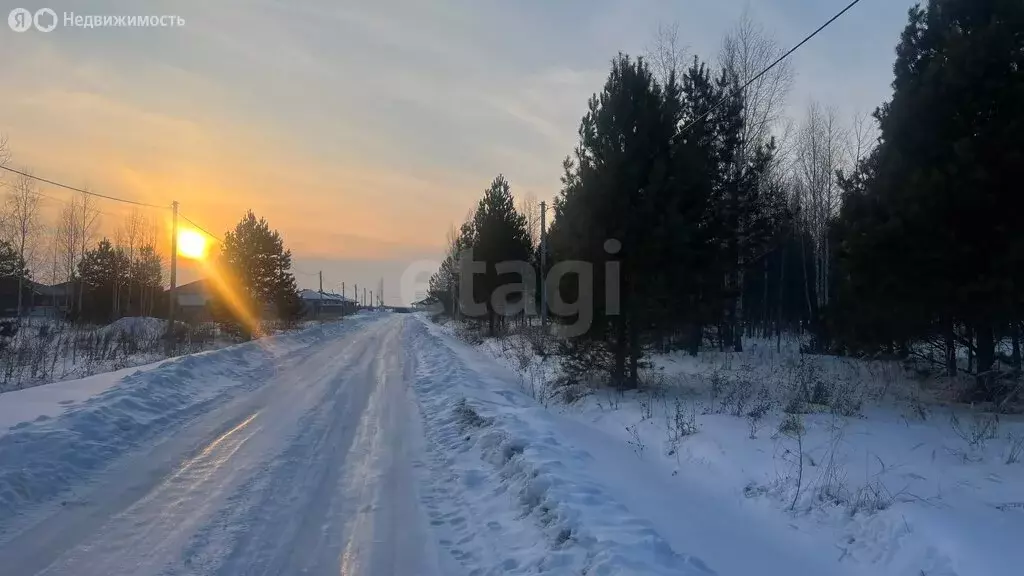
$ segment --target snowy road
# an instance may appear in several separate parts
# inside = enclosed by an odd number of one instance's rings
[[[587,469],[594,456],[567,440],[566,421],[525,394],[508,371],[414,315],[362,314],[344,321],[263,339],[206,354],[178,358],[99,381],[87,379],[32,393],[0,395],[5,430],[0,428],[0,574],[18,576],[207,575],[476,576],[510,574],[599,574],[603,576],[708,576],[715,573],[687,549],[687,542],[669,543],[650,521],[637,516]]]
[[[33,522],[0,544],[0,572],[13,575],[218,574],[339,574],[344,575],[443,574],[425,516],[421,512],[414,469],[422,435],[405,373],[402,348],[404,317],[395,316],[367,322],[356,331],[324,339],[280,357],[250,376],[260,382],[116,461],[72,499],[32,518]]]

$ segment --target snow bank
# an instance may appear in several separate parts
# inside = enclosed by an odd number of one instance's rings
[[[167,326],[167,320],[150,317],[123,317],[95,331],[96,335],[101,338],[119,338],[123,336],[144,341],[148,341],[160,338],[165,333]]]
[[[73,407],[113,387],[126,377],[138,372],[147,371],[159,366],[168,360],[164,360],[147,365],[123,369],[87,377],[77,380],[69,380],[0,394],[0,438],[12,428],[20,428],[34,421],[45,421],[59,416]]]
[[[677,552],[647,521],[637,518],[602,486],[601,481],[582,472],[583,464],[593,456],[564,442],[566,435],[560,420],[516,388],[515,376],[424,321],[409,323],[415,351],[415,387],[422,404],[428,439],[451,476],[435,479],[435,484],[458,485],[476,518],[495,518],[485,525],[474,526],[474,518],[459,517],[457,534],[459,546],[451,551],[457,559],[478,562],[488,551],[473,551],[476,533],[500,532],[500,541],[507,546],[489,573],[525,574],[546,571],[595,575],[713,575],[700,559]],[[532,520],[533,527],[522,527],[523,518]],[[515,506],[507,508],[510,496]]]
[[[0,394],[0,412],[7,423],[26,417],[31,419],[14,425],[0,439],[0,519],[8,518],[29,506],[53,499],[124,453],[240,392],[257,386],[264,380],[259,373],[275,370],[277,358],[327,335],[335,336],[364,322],[354,319],[342,323],[321,325],[300,332],[265,338],[227,348],[168,360],[143,370],[125,370],[118,374],[42,386],[21,392]],[[83,401],[81,395],[97,394]]]
[[[560,442],[586,451],[592,457],[575,463],[581,473],[602,482],[607,494],[650,523],[674,547],[697,551],[706,563],[721,574],[814,574],[892,576],[958,576],[1017,573],[1021,556],[1013,539],[1024,533],[1024,422],[1020,416],[994,416],[938,403],[947,381],[917,383],[899,363],[801,355],[794,341],[776,351],[775,342],[750,341],[743,353],[707,351],[695,357],[679,354],[654,356],[653,390],[623,394],[602,390],[568,408],[558,410]],[[802,426],[800,434],[781,432],[787,396],[800,379],[822,380],[835,385],[833,395],[848,394],[861,409],[854,414],[830,413],[828,405],[795,417]],[[520,385],[528,390],[537,358],[522,360],[522,347],[488,338],[476,348],[495,356],[519,374]],[[762,386],[770,392],[772,407],[758,419],[749,416]],[[753,386],[742,410],[727,398],[738,380]],[[672,437],[678,415],[693,425],[685,436]]]

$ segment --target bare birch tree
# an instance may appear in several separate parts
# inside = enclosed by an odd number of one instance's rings
[[[793,84],[794,72],[789,60],[784,60],[752,83],[743,92],[744,109],[743,113],[744,127],[743,140],[745,149],[741,159],[745,161],[756,147],[768,141],[783,115],[785,103]],[[784,53],[783,49],[767,32],[762,25],[754,21],[749,12],[745,11],[734,27],[724,38],[719,57],[721,67],[735,75],[735,80],[741,85],[753,80],[757,75]]]
[[[3,134],[0,134],[0,166],[6,166],[10,161],[12,157],[7,136]],[[5,174],[0,174],[0,182],[3,181]]]
[[[531,192],[526,192],[518,199],[517,211],[526,218],[526,226],[532,248],[538,246],[540,239],[540,206],[535,194]],[[458,230],[453,231],[457,234]]]
[[[742,92],[742,130],[740,144],[732,170],[734,179],[739,180],[749,168],[758,150],[772,141],[783,114],[785,102],[793,83],[793,71],[788,62],[784,61],[764,74],[757,76],[782,54],[783,50],[761,25],[755,22],[748,12],[744,12],[737,24],[724,38],[719,55],[720,66],[739,87],[751,83]],[[745,324],[742,296],[729,301],[727,313],[730,325],[728,333],[732,336],[734,349],[738,351],[742,348],[742,331]],[[726,282],[739,294],[744,286],[746,270],[751,264],[745,256],[747,250],[736,250],[737,261]],[[784,176],[783,164],[775,158],[766,179],[759,184],[764,191],[781,189],[778,185]],[[746,218],[736,218],[734,236],[741,245],[749,235]],[[771,209],[766,205],[755,209],[763,212]],[[762,272],[767,276],[767,269],[763,267]]]
[[[847,149],[848,163],[851,170],[856,169],[857,165],[867,156],[871,153],[875,146],[878,138],[878,133],[877,126],[873,123],[870,115],[863,113],[855,113],[852,123],[852,127],[849,133]]]
[[[683,69],[686,64],[686,50],[679,40],[679,28],[677,23],[659,25],[653,46],[647,49],[646,58],[650,64],[658,81],[664,86],[674,74],[677,81],[681,81]]]
[[[141,246],[146,225],[146,218],[138,208],[133,208],[126,217],[121,229],[121,234],[124,242],[124,246],[128,260],[129,268],[127,278],[127,307],[130,312],[133,303],[132,298],[133,298],[132,291],[134,282],[133,273],[136,267],[138,254],[137,253]]]
[[[95,239],[95,235],[100,223],[100,214],[97,200],[92,196],[84,192],[79,195],[75,220],[78,244],[77,261],[81,261],[90,245]],[[85,286],[79,281],[78,300],[78,308],[80,312],[83,303]]]
[[[803,123],[798,132],[795,145],[794,170],[801,209],[802,223],[812,239],[813,247],[815,303],[818,310],[828,305],[829,299],[830,252],[828,227],[840,208],[841,197],[837,179],[837,171],[843,168],[848,145],[847,132],[840,125],[835,110],[812,102],[808,107]]]
[[[4,237],[14,247],[22,262],[27,266],[34,261],[42,230],[40,219],[41,197],[34,179],[29,175],[19,174],[9,187],[3,206]],[[20,273],[18,281],[17,312],[20,320],[24,312],[23,292],[26,278]],[[30,174],[29,169],[23,169],[24,174]]]
[[[71,203],[67,204],[60,212],[55,232],[55,239],[57,258],[61,272],[62,280],[69,283],[69,290],[67,291],[64,306],[70,309],[73,296],[73,283],[75,270],[78,260],[77,256],[79,243],[78,212],[78,197],[73,197]]]
[[[141,243],[140,256],[148,249],[160,259],[160,276],[159,287],[148,283],[143,287],[140,296],[140,308],[146,316],[152,316],[155,308],[157,292],[162,289],[163,279],[166,275],[166,259],[162,256],[163,252],[159,250],[161,234],[159,220],[142,217]]]

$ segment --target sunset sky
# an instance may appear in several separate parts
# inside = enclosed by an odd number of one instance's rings
[[[572,150],[588,96],[601,88],[611,58],[620,50],[636,55],[652,44],[659,25],[676,23],[689,52],[713,59],[725,33],[746,10],[788,48],[847,4],[847,0],[430,0],[305,1],[263,0],[43,0],[0,0],[4,17],[14,7],[103,15],[181,15],[184,27],[75,29],[61,26],[49,33],[0,29],[0,132],[8,136],[16,167],[30,167],[37,175],[111,195],[160,204],[180,200],[183,213],[210,231],[223,235],[249,207],[280,231],[293,252],[300,286],[316,287],[316,278],[304,273],[324,270],[325,289],[336,289],[340,281],[374,288],[383,275],[389,303],[400,303],[399,279],[412,261],[440,258],[447,228],[461,221],[493,177],[504,172],[516,192],[530,192],[543,200],[557,194],[562,158]],[[865,0],[792,59],[798,77],[788,104],[794,116],[813,99],[835,106],[844,118],[871,110],[888,96],[894,47],[911,0]],[[103,201],[105,228],[112,228],[125,207]],[[46,195],[66,199],[69,193],[43,186]]]

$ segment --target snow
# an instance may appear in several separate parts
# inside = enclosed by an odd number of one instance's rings
[[[888,365],[815,356],[799,364],[796,347],[750,346],[747,353],[657,356],[654,370],[644,374],[649,390],[622,395],[599,391],[569,406],[543,400],[543,386],[554,368],[517,337],[468,345],[421,315],[369,312],[256,341],[127,370],[0,395],[0,565],[5,573],[58,575],[304,573],[439,576],[466,574],[710,575],[965,576],[1017,573],[1023,556],[1015,545],[1024,530],[1024,463],[1008,463],[1014,438],[1024,438],[1021,417],[1000,416],[997,428],[986,415],[939,403],[933,389],[916,386],[903,371]],[[802,435],[779,431],[786,416],[776,403],[755,426],[724,400],[736,382],[748,382],[780,403],[795,381],[815,373],[862,405],[845,417],[815,405],[800,417]],[[676,415],[690,429],[678,436]],[[959,434],[950,422],[955,409]]]
[[[859,415],[845,416],[826,412],[801,415],[805,431],[800,438],[778,432],[785,416],[777,405],[757,424],[753,439],[750,419],[722,409],[721,394],[713,405],[708,389],[716,378],[746,379],[780,399],[808,368],[797,365],[795,344],[776,352],[773,343],[752,342],[745,353],[704,353],[695,359],[678,353],[654,358],[657,369],[646,375],[656,390],[625,395],[601,391],[569,407],[551,407],[559,420],[559,441],[592,456],[572,463],[584,476],[600,480],[608,494],[651,525],[673,548],[694,551],[718,574],[845,574],[898,576],[1000,574],[1016,573],[1024,556],[1014,544],[1024,530],[1024,463],[1007,461],[1024,436],[1022,417],[1003,415],[973,447],[970,442],[996,417],[939,402],[944,382],[922,387],[895,364],[843,360],[830,357],[807,357],[817,374],[864,403]],[[521,389],[528,390],[554,369],[536,357],[524,361],[523,346],[489,339],[476,347],[517,372]],[[698,431],[675,441],[669,436],[677,404],[685,419],[692,419]],[[950,424],[955,413],[961,433]]]
[[[252,374],[273,369],[278,358],[307,344],[320,328],[312,328],[299,333],[266,338],[210,352],[167,360],[140,370],[128,369],[79,380],[67,381],[0,395],[0,423],[6,425],[7,433],[0,437],[0,462],[17,462],[16,468],[0,468],[0,518],[52,498],[74,484],[79,478],[102,467],[131,449],[168,431],[235,393],[257,387]]]
[[[422,319],[414,326],[416,377],[414,386],[422,402],[428,438],[445,473],[433,481],[446,492],[458,491],[470,513],[440,509],[439,514],[451,531],[452,555],[470,566],[494,554],[488,547],[488,534],[501,534],[501,555],[483,566],[486,573],[527,574],[546,571],[606,575],[696,575],[713,573],[699,558],[680,552],[692,546],[671,547],[651,523],[637,516],[604,487],[602,477],[586,473],[585,468],[596,456],[568,441],[568,423],[545,409],[517,388],[515,376]],[[528,519],[532,525],[522,526],[522,519]]]
[[[0,438],[12,428],[19,428],[35,421],[41,422],[54,418],[91,397],[99,395],[120,382],[124,378],[135,373],[147,371],[163,364],[166,360],[143,366],[118,370],[75,380],[64,381],[0,394]]]
[[[131,337],[143,340],[152,340],[160,338],[166,331],[168,321],[151,317],[123,317],[97,330],[95,334],[101,338],[110,338]]]

